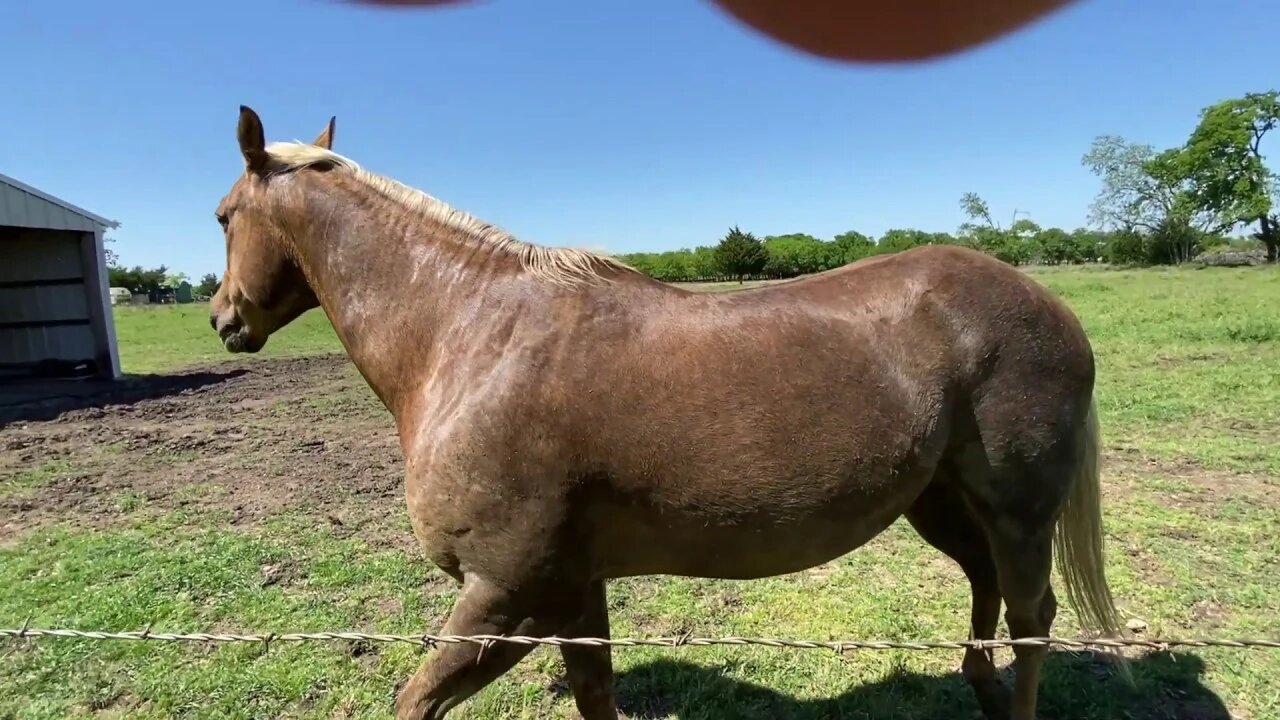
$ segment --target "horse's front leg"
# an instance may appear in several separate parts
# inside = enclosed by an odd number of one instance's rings
[[[614,678],[611,660],[611,647],[605,646],[563,645],[561,651],[565,665],[567,678],[582,720],[619,720],[615,697]],[[583,614],[566,629],[565,636],[608,639],[610,635],[606,593],[604,581],[591,582],[586,596]]]
[[[512,588],[492,582],[475,575],[467,575],[443,634],[448,635],[506,635],[547,636],[556,634],[582,613],[582,593],[546,592],[546,588]],[[428,658],[400,692],[396,701],[397,720],[437,720],[500,676],[533,650],[535,646],[496,642],[488,646],[471,643],[443,645]]]

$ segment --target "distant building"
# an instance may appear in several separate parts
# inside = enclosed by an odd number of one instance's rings
[[[174,288],[166,286],[149,290],[147,294],[149,302],[153,304],[168,304],[176,302],[176,293]]]

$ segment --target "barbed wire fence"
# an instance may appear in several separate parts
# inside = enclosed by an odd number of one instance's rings
[[[153,632],[149,629],[118,632],[52,628],[24,628],[0,628],[0,638],[27,640],[66,638],[101,640],[211,643],[258,643],[267,648],[278,642],[349,641],[375,643],[403,643],[432,648],[447,644],[476,644],[486,647],[499,643],[540,646],[637,647],[666,647],[754,646],[800,650],[817,649],[840,653],[871,650],[906,650],[919,651],[972,649],[989,650],[1022,646],[1057,647],[1075,650],[1141,648],[1158,651],[1189,648],[1280,649],[1280,639],[1161,638],[1067,638],[1043,637],[1014,639],[906,641],[817,640],[753,637],[698,637],[690,635],[656,638],[541,637],[490,635],[400,635],[342,631],[338,632],[303,632],[258,634]]]

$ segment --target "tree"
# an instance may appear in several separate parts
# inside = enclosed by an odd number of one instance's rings
[[[104,244],[105,263],[108,268],[116,267],[119,261],[118,254],[107,245],[116,242],[114,238],[104,236],[103,240]]]
[[[135,293],[148,293],[164,286],[168,267],[162,265],[157,268],[147,270],[138,265],[132,268],[112,267],[108,269],[109,284],[114,287],[124,287]]]
[[[757,275],[763,271],[768,260],[768,255],[762,242],[751,233],[742,231],[735,225],[718,244],[715,250],[718,266],[725,275],[742,281],[745,277]]]
[[[1176,150],[1157,151],[1149,145],[1131,143],[1117,136],[1106,135],[1097,137],[1081,162],[1101,179],[1103,186],[1090,207],[1090,221],[1103,228],[1154,232],[1171,218],[1177,218],[1203,233],[1214,227],[1214,220],[1211,214],[1198,211],[1189,185],[1184,161]]]
[[[634,253],[620,255],[621,259],[636,270],[656,279],[666,282],[674,282],[711,279],[720,276],[720,271],[715,259],[714,248],[701,246],[692,250],[684,249],[655,253]]]
[[[1280,253],[1280,218],[1275,213],[1280,190],[1277,175],[1267,167],[1261,148],[1262,139],[1280,123],[1280,92],[1270,91],[1263,93],[1250,93],[1240,98],[1225,100],[1202,110],[1199,123],[1184,146],[1173,157],[1190,181],[1192,197],[1198,208],[1213,215],[1218,222],[1218,231],[1224,232],[1238,225],[1259,224],[1258,236],[1266,248],[1268,261],[1276,262]]]
[[[1072,237],[1063,230],[1058,228],[1050,228],[1041,231],[1037,234],[1034,241],[1037,249],[1038,258],[1042,263],[1052,265],[1083,262],[1078,253],[1078,246]]]
[[[992,218],[988,204],[979,196],[973,192],[966,192],[962,197],[960,202],[962,209],[971,222],[981,221],[988,227],[994,228],[997,227]]]
[[[1036,223],[1028,218],[1019,218],[1013,222],[1008,232],[1014,238],[1021,242],[1029,242],[1042,231],[1042,228]]]
[[[651,275],[657,279],[667,282],[677,282],[695,279],[692,269],[692,253],[685,249],[657,253],[652,256]]]
[[[1011,226],[1007,231],[994,221],[988,203],[975,193],[967,192],[962,197],[959,203],[970,220],[960,226],[962,243],[1013,265],[1023,264],[1032,258],[1035,237],[1041,228],[1027,218],[1017,219],[1019,212],[1015,210]]]
[[[864,234],[851,230],[835,236],[832,241],[835,248],[835,262],[837,266],[853,262],[873,254],[875,250],[875,243]]]
[[[930,244],[934,236],[923,231],[911,229],[889,229],[879,240],[876,246],[877,252],[884,253],[898,252],[920,246]]]
[[[189,278],[186,273],[179,272],[177,273],[166,273],[163,280],[164,286],[176,288],[183,282],[189,282]]]
[[[1078,228],[1070,236],[1074,247],[1073,254],[1078,259],[1071,261],[1083,263],[1095,262],[1101,259],[1109,240],[1108,234],[1104,232],[1085,228]]]
[[[1143,236],[1131,227],[1112,232],[1103,250],[1103,256],[1109,264],[1116,265],[1146,264],[1148,256],[1146,250]]]
[[[963,244],[980,251],[992,253],[1005,243],[1005,235],[992,218],[988,204],[974,192],[967,192],[961,197],[960,204],[969,220],[961,225],[959,229]]]
[[[1174,215],[1167,218],[1152,232],[1144,240],[1145,263],[1158,265],[1179,264],[1191,260],[1200,252],[1205,234],[1195,229],[1182,217]]]
[[[763,242],[768,258],[764,270],[765,275],[781,278],[820,272],[840,264],[835,258],[839,251],[835,246],[803,233],[793,233],[787,235],[766,237]]]
[[[220,280],[216,275],[210,273],[202,276],[199,282],[194,289],[195,294],[207,297],[211,297],[216,293],[220,286]]]

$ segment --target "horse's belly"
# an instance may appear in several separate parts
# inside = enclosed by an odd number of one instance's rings
[[[753,579],[796,572],[824,563],[848,553],[865,543],[884,529],[887,523],[871,528],[831,528],[818,532],[812,527],[785,532],[748,533],[736,530],[696,534],[683,542],[678,534],[652,538],[654,551],[646,558],[626,557],[618,565],[619,575],[665,574],[730,579]]]
[[[600,529],[599,562],[601,574],[608,577],[659,574],[735,579],[752,579],[801,571],[849,553],[882,532],[908,509],[929,479],[923,476],[916,478],[900,478],[892,489],[872,496],[853,496],[809,509],[766,508],[746,513],[725,512],[635,511],[614,513]]]

